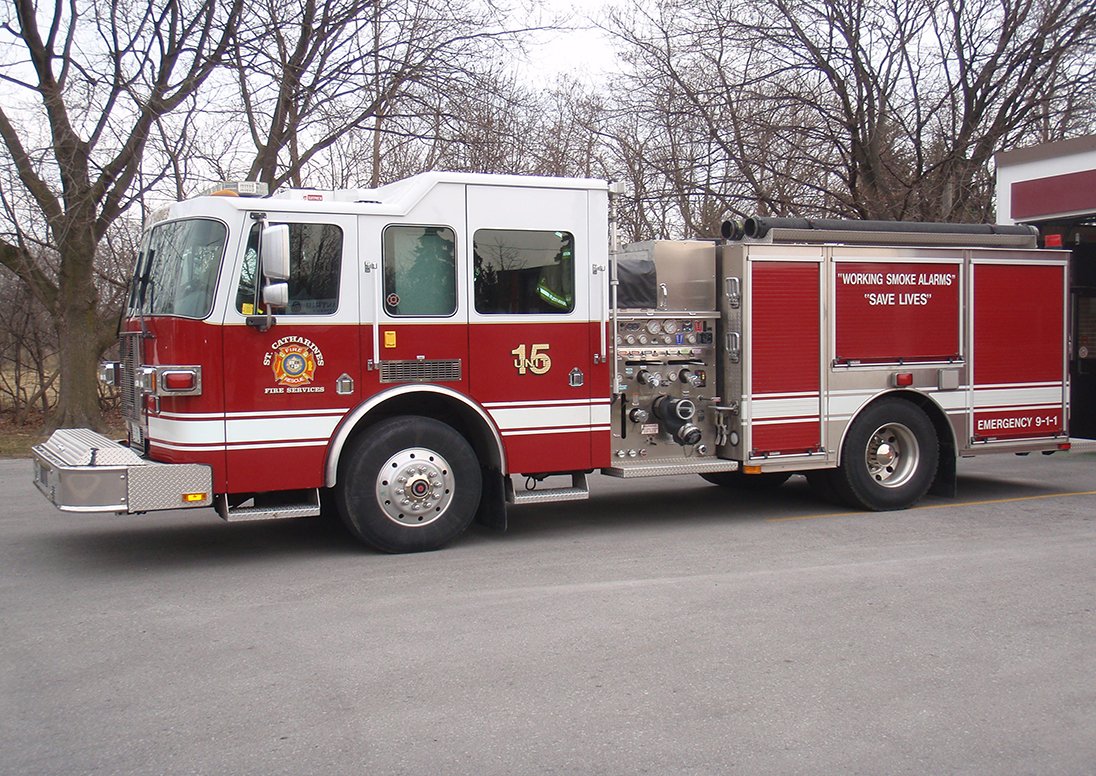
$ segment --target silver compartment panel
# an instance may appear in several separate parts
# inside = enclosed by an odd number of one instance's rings
[[[211,506],[212,502],[212,475],[210,467],[200,464],[164,464],[145,460],[127,447],[89,429],[63,429],[57,431],[44,443],[33,448],[36,486],[59,510],[73,512],[109,512],[130,513]],[[206,498],[197,501],[183,502],[183,494],[204,493]]]

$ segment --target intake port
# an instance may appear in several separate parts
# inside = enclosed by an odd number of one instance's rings
[[[702,432],[696,425],[690,422],[696,416],[696,406],[691,400],[683,398],[673,398],[666,396],[660,396],[653,402],[653,411],[663,430],[671,436],[679,445],[694,445],[701,441]]]

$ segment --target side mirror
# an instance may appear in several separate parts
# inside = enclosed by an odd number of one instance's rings
[[[274,307],[287,307],[289,298],[289,290],[288,283],[284,282],[270,283],[262,288],[262,298],[264,305],[269,308]]]
[[[267,225],[262,231],[261,240],[262,272],[265,278],[271,281],[288,280],[290,272],[289,226],[285,224]]]

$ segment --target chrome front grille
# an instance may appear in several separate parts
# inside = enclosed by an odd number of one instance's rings
[[[383,361],[380,365],[380,383],[409,382],[459,382],[461,378],[461,359],[452,360],[403,360]]]
[[[140,450],[144,447],[143,426],[141,419],[140,394],[137,384],[137,376],[141,367],[141,352],[142,336],[140,332],[125,332],[120,337],[121,375],[120,379],[121,411],[130,433],[130,445],[135,449]]]

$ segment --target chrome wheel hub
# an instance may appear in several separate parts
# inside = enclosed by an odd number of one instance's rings
[[[427,525],[441,517],[451,503],[455,484],[451,468],[444,458],[432,450],[421,448],[412,448],[398,452],[386,461],[377,475],[376,492],[378,503],[387,517],[400,525],[413,526]]]
[[[897,423],[889,423],[878,428],[869,439],[865,453],[865,460],[870,477],[883,487],[894,488],[900,487],[910,480],[918,468],[920,453],[916,436],[907,426]]]

